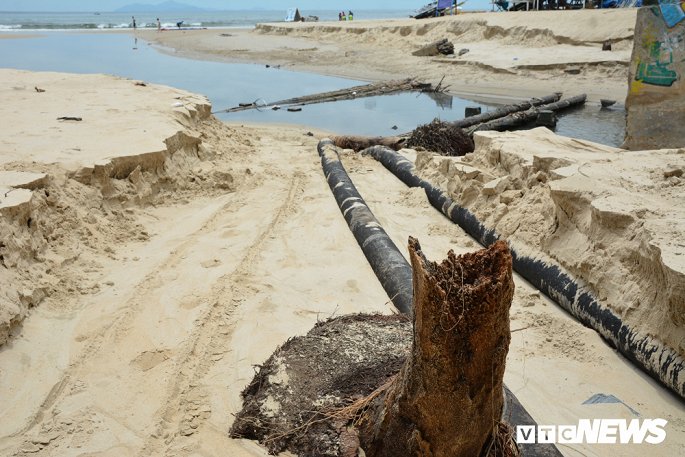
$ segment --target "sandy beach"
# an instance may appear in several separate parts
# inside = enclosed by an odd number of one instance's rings
[[[623,101],[627,94],[626,80],[635,23],[635,9],[547,11],[500,14],[494,13],[474,13],[422,20],[404,19],[343,22],[260,24],[253,30],[246,29],[181,31],[143,31],[140,36],[179,55],[235,62],[256,62],[298,70],[365,80],[377,80],[415,77],[436,84],[443,78],[451,93],[506,98],[521,98],[544,95],[558,91],[573,95],[586,92],[591,101],[607,98]],[[417,57],[410,54],[425,45],[443,38],[453,41],[456,52],[467,49],[462,56]],[[606,41],[612,42],[612,51],[602,51],[602,44]]]
[[[241,406],[240,395],[259,365],[280,345],[329,317],[358,312],[392,313],[394,308],[357,245],[330,192],[316,150],[317,142],[336,133],[289,125],[251,125],[218,121],[206,97],[174,88],[105,75],[81,75],[0,69],[0,120],[4,125],[0,138],[0,399],[0,455],[17,456],[267,456],[257,442],[229,439],[228,430]],[[553,257],[595,290],[604,304],[636,327],[685,356],[685,210],[684,149],[631,152],[558,136],[542,128],[530,131],[476,134],[476,152],[463,158],[446,158],[411,149],[400,151],[426,177],[503,234],[540,256]],[[196,58],[277,65],[292,69],[372,81],[413,76],[436,83],[444,76],[450,93],[517,99],[558,91],[588,94],[590,100],[625,99],[635,10],[613,10],[464,15],[426,20],[356,21],[349,23],[263,24],[253,30],[139,31],[137,35],[167,52]],[[576,424],[579,418],[663,418],[668,421],[666,441],[658,446],[559,444],[564,456],[685,456],[685,403],[517,275],[511,318],[512,339],[504,381],[540,424]],[[345,149],[341,161],[381,224],[406,256],[408,236],[418,237],[429,258],[442,259],[450,248],[458,254],[478,250],[478,243],[431,207],[421,189],[409,189],[373,159]],[[459,57],[414,57],[411,52],[444,36],[468,52]],[[621,402],[587,404],[595,394],[612,395]],[[604,41],[612,42],[612,51],[601,51]]]

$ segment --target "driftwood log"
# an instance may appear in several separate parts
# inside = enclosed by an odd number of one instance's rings
[[[337,136],[332,138],[334,145],[343,149],[351,149],[357,152],[377,145],[385,146],[397,151],[403,148],[407,139],[400,137],[376,137],[354,136]]]
[[[505,105],[495,110],[486,112],[481,114],[450,122],[454,127],[465,128],[482,123],[503,117],[516,112],[527,110],[533,107],[544,105],[556,102],[561,98],[561,92],[538,98],[534,98],[514,104]]]
[[[417,56],[426,56],[449,55],[454,54],[454,45],[449,41],[445,38],[427,45],[412,53],[412,55]]]
[[[413,327],[404,316],[345,316],[318,324],[308,335],[289,340],[264,363],[243,393],[244,404],[231,429],[231,436],[260,440],[273,454],[286,450],[302,457],[358,456],[360,447],[368,457],[410,456],[441,457],[507,456],[516,455],[516,449],[500,422],[503,405],[503,376],[510,338],[508,315],[514,289],[509,251],[505,243],[499,242],[485,250],[457,257],[452,251],[442,263],[429,262],[423,254],[417,240],[409,239],[414,286],[414,308]]]
[[[328,102],[383,95],[401,92],[416,91],[429,91],[434,90],[430,83],[422,83],[413,78],[408,78],[402,80],[384,81],[333,91],[291,98],[268,103],[257,104],[256,102],[239,104],[239,106],[220,111],[218,112],[235,112],[249,109],[266,108],[270,108],[274,106],[280,106],[305,105]]]
[[[557,112],[584,104],[586,99],[586,94],[576,95],[556,102],[538,106],[487,122],[472,126],[467,131],[471,136],[475,131],[491,130],[502,131],[514,128],[536,120],[540,111],[550,111]]]

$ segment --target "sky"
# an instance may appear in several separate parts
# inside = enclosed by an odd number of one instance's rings
[[[359,9],[391,9],[395,10],[402,9],[415,10],[426,4],[429,0],[339,0],[324,2],[320,0],[262,0],[258,1],[230,0],[178,0],[179,2],[200,7],[226,10],[237,9],[250,9],[256,7],[273,10],[285,10],[291,7],[298,7],[302,9]],[[123,6],[134,3],[157,4],[164,0],[0,0],[0,11],[81,11],[85,12],[94,11],[111,11]]]

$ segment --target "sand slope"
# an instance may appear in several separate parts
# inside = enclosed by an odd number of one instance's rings
[[[279,64],[296,69],[366,80],[389,79],[414,76],[436,84],[443,76],[452,93],[526,97],[561,91],[570,94],[586,92],[592,102],[605,97],[623,101],[627,93],[625,85],[636,15],[634,8],[606,10],[551,11],[507,13],[474,13],[440,18],[373,21],[269,24],[260,24],[253,30],[211,30],[176,33],[144,32],[143,37],[184,55],[234,61],[254,61],[269,64]],[[454,43],[456,50],[469,49],[463,56],[434,57],[415,57],[410,53],[429,43],[445,37]],[[612,42],[612,51],[601,51],[604,41]]]
[[[661,341],[681,356],[685,355],[685,248],[680,235],[685,232],[685,182],[680,178],[685,171],[685,154],[683,150],[625,151],[556,135],[543,127],[527,131],[503,133],[480,132],[475,135],[476,151],[462,158],[434,158],[428,153],[419,154],[416,162],[420,172],[447,190],[455,201],[472,211],[487,226],[523,248],[523,252],[535,258],[552,258],[590,288],[602,304],[609,307],[630,326]]]

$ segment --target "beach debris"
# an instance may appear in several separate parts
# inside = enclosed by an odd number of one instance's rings
[[[273,105],[271,109],[275,111],[278,110],[279,110],[282,108],[278,105]]]
[[[577,75],[581,73],[581,68],[579,67],[572,67],[565,69],[564,72],[571,75]]]
[[[537,117],[535,122],[537,126],[542,126],[550,128],[554,128],[557,123],[557,118],[555,112],[551,110],[542,110],[538,112]]]
[[[61,116],[63,117],[58,117],[57,120],[62,121],[82,121],[82,118],[80,117],[66,116]]]
[[[311,104],[329,102],[389,94],[393,93],[413,91],[431,92],[437,90],[429,83],[422,83],[413,78],[408,78],[403,80],[384,81],[333,91],[281,100],[270,103],[264,102],[264,107],[291,105],[307,105]],[[255,108],[254,104],[238,104],[240,106],[214,112],[235,112]]]
[[[422,48],[418,50],[413,52],[412,55],[417,56],[426,56],[447,55],[454,54],[454,46],[448,39],[444,38],[440,40],[427,45]]]
[[[408,147],[414,148],[419,147],[447,156],[461,156],[474,151],[474,142],[470,135],[460,128],[450,123],[435,119],[430,123],[417,127],[411,134],[406,143]]]
[[[289,112],[298,112],[302,111],[302,108],[300,107],[288,107],[287,110]]]
[[[380,145],[385,146],[397,151],[404,147],[407,139],[399,137],[375,137],[353,136],[336,136],[332,138],[332,140],[335,146],[344,149],[351,149],[357,152],[368,148],[372,146]]]
[[[551,111],[556,112],[575,107],[584,104],[586,99],[586,94],[581,94],[569,98],[539,106],[534,106],[527,110],[518,112],[486,122],[472,126],[467,129],[467,134],[472,135],[477,131],[490,130],[503,131],[518,127],[534,121],[538,118],[538,114],[542,111]]]
[[[612,45],[611,41],[607,40],[608,41],[604,41],[602,47],[602,51],[611,51],[612,49]]]
[[[147,84],[144,82],[139,81],[134,83],[135,86],[147,87]]]
[[[468,106],[466,107],[465,108],[465,117],[470,117],[481,114],[482,109],[479,107]]]
[[[398,130],[398,126],[396,125],[394,125],[390,128],[393,130]]]
[[[229,33],[221,33],[220,36],[225,37],[232,37],[233,35]]]
[[[458,55],[459,56],[461,56],[471,51],[467,48],[463,48],[459,50]]]
[[[682,177],[684,172],[683,168],[675,167],[671,167],[666,170],[663,173],[664,178],[677,177]]]
[[[305,135],[311,137],[315,136],[314,135],[311,131],[307,131]]]
[[[457,127],[464,128],[470,127],[474,125],[500,118],[516,112],[527,110],[535,106],[538,106],[553,103],[559,100],[562,94],[560,93],[556,93],[538,98],[534,98],[514,104],[505,105],[495,110],[490,111],[477,115],[451,122],[451,124]]]
[[[34,88],[37,93],[41,93],[45,92],[45,90],[36,86],[34,86]]]
[[[600,99],[601,107],[603,108],[607,108],[615,104],[616,102],[616,100],[606,99]]]
[[[512,451],[495,454],[502,456],[517,455],[509,427],[500,425],[504,403],[503,376],[510,338],[509,311],[514,289],[510,255],[506,243],[500,241],[487,249],[458,257],[451,250],[443,262],[431,262],[425,257],[417,240],[409,238],[410,263],[414,272],[413,322],[404,315],[349,315],[318,323],[307,335],[290,339],[263,364],[243,393],[243,408],[237,415],[230,432],[231,436],[259,440],[273,455],[287,450],[302,457],[357,456],[360,447],[368,457],[420,455],[420,447],[432,450],[431,455],[474,456],[494,441]],[[455,434],[454,430],[469,430]]]

